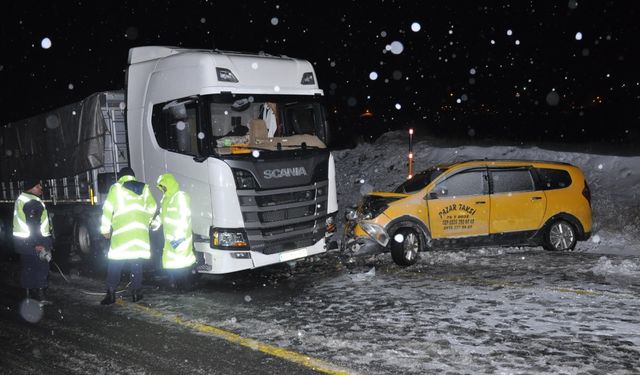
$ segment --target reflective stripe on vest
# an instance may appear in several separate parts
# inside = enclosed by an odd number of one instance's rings
[[[193,244],[190,201],[188,194],[182,191],[178,191],[170,197],[168,202],[164,202],[165,197],[163,197],[161,216],[165,238],[164,248],[162,260],[163,267],[168,269],[181,268],[187,267],[195,263],[196,260],[193,251]],[[171,245],[170,241],[185,239],[174,249]]]
[[[25,192],[23,192],[17,199],[14,206],[13,229],[13,236],[23,238],[27,238],[31,235],[29,227],[26,220],[26,216],[24,212],[24,205],[33,200],[36,201],[42,205],[43,209],[40,219],[40,231],[42,236],[46,237],[50,236],[50,227],[48,215],[45,205],[39,197]]]

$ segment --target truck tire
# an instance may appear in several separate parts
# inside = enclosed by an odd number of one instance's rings
[[[5,244],[8,242],[8,234],[10,229],[4,219],[0,218],[0,247],[1,245],[4,249]]]
[[[83,263],[91,268],[92,271],[101,271],[106,269],[106,260],[105,253],[102,248],[105,244],[92,233],[90,227],[91,226],[90,221],[82,220],[76,220],[74,224],[73,235],[73,245],[75,254],[81,257]]]
[[[13,246],[12,241],[12,229],[10,224],[7,220],[0,218],[0,259],[5,259],[11,254]]]

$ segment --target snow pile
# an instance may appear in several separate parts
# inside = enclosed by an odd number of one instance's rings
[[[604,256],[598,259],[598,263],[590,270],[596,275],[605,276],[613,274],[624,275],[640,275],[640,264],[629,259],[625,259],[618,263],[617,263]]]

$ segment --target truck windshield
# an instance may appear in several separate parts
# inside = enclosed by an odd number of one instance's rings
[[[210,132],[209,149],[216,154],[225,153],[232,147],[259,147],[278,143],[287,147],[299,147],[303,141],[308,146],[317,146],[326,147],[329,135],[328,131],[327,118],[324,107],[318,98],[309,96],[271,95],[253,95],[229,94],[202,95],[201,99],[203,114],[201,128],[203,132]]]

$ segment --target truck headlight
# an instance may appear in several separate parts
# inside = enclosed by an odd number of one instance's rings
[[[388,244],[389,236],[382,226],[377,224],[369,223],[360,223],[360,227],[373,239],[379,244],[384,247]]]
[[[243,229],[234,229],[216,228],[210,227],[210,238],[211,242],[210,246],[213,248],[227,250],[245,250],[249,249],[246,233]]]

